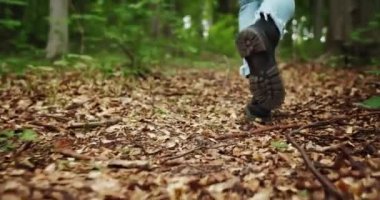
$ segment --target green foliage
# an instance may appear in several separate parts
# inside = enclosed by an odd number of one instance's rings
[[[16,29],[16,28],[21,26],[22,25],[20,21],[16,20],[8,19],[1,19],[0,21],[0,25],[7,29]]]
[[[126,3],[122,3],[115,6],[112,2],[106,1],[98,1],[90,5],[91,11],[84,14],[78,13],[71,15],[70,22],[74,27],[74,34],[79,35],[79,40],[83,40],[76,43],[83,45],[77,49],[82,49],[90,54],[92,54],[101,48],[106,49],[110,52],[122,53],[127,61],[123,63],[125,70],[127,74],[136,74],[145,73],[150,65],[155,65],[160,60],[164,58],[169,58],[173,55],[189,55],[198,53],[199,48],[196,41],[198,33],[196,29],[184,30],[182,26],[182,17],[177,15],[171,8],[171,4],[166,1],[160,0],[153,1],[145,0]],[[85,52],[75,52],[80,54]],[[109,71],[107,67],[104,71]],[[84,31],[86,34],[80,33]]]
[[[380,109],[380,96],[374,96],[366,100],[361,103],[359,103],[359,105],[365,108],[370,109]]]
[[[46,19],[48,14],[48,6],[40,6],[43,5],[47,5],[45,0],[0,0],[0,38],[2,38],[2,43],[0,43],[0,51],[5,51],[5,53],[13,53],[23,51],[32,52],[45,46],[48,29],[48,24]]]
[[[372,70],[366,71],[366,73],[375,75],[380,76],[380,69],[376,70]]]
[[[7,55],[0,55],[0,76],[5,75],[9,73],[23,74],[25,70],[26,69],[30,66],[46,66],[50,63],[47,60],[43,59],[41,52],[23,52],[23,53]]]
[[[223,18],[211,26],[209,34],[209,37],[207,41],[208,49],[214,52],[219,52],[225,55],[229,56],[233,56],[237,55],[235,45],[234,39],[235,39],[237,31],[237,21],[236,16],[232,15],[224,15]]]
[[[279,49],[280,49],[279,54],[281,58],[286,60],[291,59],[295,59],[301,61],[308,61],[316,58],[322,54],[324,48],[322,43],[318,41],[309,39],[301,42],[294,42],[290,45],[285,42],[286,43],[281,43]]]
[[[109,54],[117,54],[122,60],[121,66],[126,74],[137,74],[146,73],[150,67],[177,57],[184,57],[189,58],[197,56],[206,51],[232,56],[236,55],[234,44],[237,22],[235,14],[220,14],[216,12],[218,0],[196,0],[189,2],[166,0],[134,0],[128,1],[124,0],[116,1],[97,0],[89,2],[81,1],[70,1],[69,9],[70,53],[77,55],[90,55],[94,57],[105,52]],[[0,51],[5,52],[4,57],[13,57],[3,63],[7,66],[21,66],[25,67],[24,60],[28,60],[20,57],[18,62],[13,56],[13,53],[25,52],[39,55],[34,59],[43,60],[43,52],[46,45],[48,32],[48,15],[49,9],[47,2],[42,0],[0,0],[0,37],[5,39],[0,45]],[[111,74],[115,65],[120,65],[120,61],[97,64],[101,70]],[[204,36],[204,31],[202,23],[206,19],[212,22],[208,40]],[[57,63],[70,67],[72,58],[65,56]],[[191,18],[191,27],[184,28],[184,16]],[[1,71],[9,71],[2,68]]]
[[[372,31],[380,29],[380,14],[379,12],[372,20],[368,22],[367,26],[359,28],[355,30],[351,33],[351,39],[355,42],[367,44],[375,42],[380,42],[377,38],[378,37],[368,37],[368,34],[371,34]]]
[[[24,6],[28,4],[24,1],[22,0],[21,0],[0,0],[0,4],[4,4],[13,5]]]
[[[15,131],[7,130],[0,132],[0,152],[4,152],[13,150],[15,148],[20,144],[24,142],[33,142],[37,141],[38,137],[37,133],[34,131],[29,129],[25,129],[20,131]]]
[[[58,67],[64,69],[72,68],[80,70],[86,72],[91,76],[93,71],[99,71],[103,72],[107,76],[111,76],[115,74],[120,72],[124,75],[129,76],[129,75],[136,76],[143,76],[151,71],[149,69],[141,66],[125,67],[125,59],[122,54],[113,53],[115,54],[98,54],[93,56],[81,54],[68,54],[62,57],[61,59],[54,62],[52,66]]]
[[[229,5],[229,10],[224,10],[225,4],[219,5],[224,1],[212,0],[195,0],[191,1],[169,0],[121,0],[115,1],[98,0],[94,1],[69,1],[69,17],[70,53],[78,55],[90,55],[94,57],[100,54],[117,54],[121,60],[111,62],[98,60],[102,64],[96,63],[103,72],[112,74],[114,70],[112,68],[121,66],[125,74],[140,74],[148,72],[149,67],[181,57],[192,58],[209,53],[221,54],[231,57],[237,57],[234,41],[238,28],[237,3]],[[33,59],[43,60],[49,28],[48,20],[49,12],[48,2],[44,0],[0,0],[0,37],[4,41],[0,45],[0,52],[6,57],[24,53],[39,55]],[[288,28],[289,34],[284,35],[279,53],[282,58],[306,61],[313,59],[324,53],[325,43],[321,43],[319,38],[312,37],[313,27],[313,13],[309,11],[312,6],[312,1],[306,1],[296,0],[297,7],[294,22],[289,22]],[[380,13],[373,20],[369,21],[367,26],[356,30],[351,34],[353,42],[369,43],[379,37],[370,34],[374,30],[378,30],[380,26]],[[20,62],[13,60],[5,64],[20,67],[17,62],[24,66],[25,59],[20,56]],[[185,28],[184,17],[191,18],[191,25]],[[327,8],[320,13],[326,21],[328,17]],[[380,63],[377,58],[371,59],[373,64]],[[325,40],[326,31],[322,31]],[[0,73],[5,70],[0,68]],[[335,59],[341,61],[340,57]]]
[[[37,135],[35,131],[28,129],[24,129],[26,130],[23,130],[19,136],[19,139],[24,142],[27,142],[36,141],[38,136]]]

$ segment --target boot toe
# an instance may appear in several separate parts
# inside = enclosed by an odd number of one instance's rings
[[[245,115],[248,120],[253,121],[258,119],[264,122],[267,122],[271,120],[271,111],[269,110],[264,109],[257,105],[252,105],[250,104],[246,106],[245,111]]]

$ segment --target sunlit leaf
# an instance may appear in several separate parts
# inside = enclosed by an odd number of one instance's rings
[[[275,141],[273,141],[271,142],[271,146],[279,150],[284,150],[288,148],[288,145],[285,141],[279,140]]]
[[[372,109],[380,109],[380,96],[374,96],[366,100],[361,103],[359,103],[359,105],[365,108]]]
[[[23,6],[27,5],[27,2],[20,0],[0,0],[0,4],[5,4],[14,5]]]
[[[27,129],[23,131],[20,136],[19,139],[23,141],[36,141],[38,136],[37,135],[35,131],[28,129]]]
[[[0,19],[0,25],[1,25],[9,29],[14,29],[12,28],[20,27],[21,25],[21,21],[9,19]]]

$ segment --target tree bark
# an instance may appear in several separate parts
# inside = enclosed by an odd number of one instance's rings
[[[229,14],[234,13],[234,8],[237,4],[236,1],[224,0],[218,0],[218,10],[220,13]]]
[[[318,40],[320,39],[322,35],[322,31],[324,24],[324,18],[323,14],[324,4],[324,0],[312,0],[313,14],[313,20],[314,38],[316,38]]]
[[[150,10],[154,13],[151,18],[151,36],[154,38],[158,38],[160,36],[161,32],[161,19],[160,4],[157,2],[153,2],[150,6]]]
[[[48,37],[48,41],[46,49],[46,57],[49,59],[54,59],[68,52],[69,35],[68,32],[68,8],[69,4],[68,0],[50,0],[50,29]]]
[[[368,27],[371,20],[373,20],[376,13],[380,11],[380,0],[368,0],[364,1],[348,0],[329,0],[329,19],[328,46],[328,50],[332,53],[345,55],[345,64],[351,63],[351,61],[346,61],[354,57],[358,64],[367,63],[378,51],[378,37],[379,31],[373,29],[373,30],[364,31],[361,35],[359,41],[352,39],[351,35],[354,31],[358,31]],[[366,42],[369,38],[371,42]]]
[[[334,52],[339,51],[339,50],[344,43],[349,39],[349,34],[351,33],[352,29],[352,22],[350,12],[350,7],[352,4],[352,0],[330,0],[329,3],[329,14],[330,12],[329,21],[328,46],[329,50]]]

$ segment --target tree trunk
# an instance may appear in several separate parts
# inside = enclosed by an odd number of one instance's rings
[[[218,0],[218,9],[217,9],[220,13],[229,14],[235,13],[234,12],[234,6],[235,8],[237,4],[236,1],[226,0]]]
[[[371,56],[373,56],[379,51],[378,44],[379,41],[377,36],[380,32],[374,28],[367,30],[371,21],[375,20],[375,14],[380,10],[379,6],[380,0],[368,0],[364,1],[348,0],[329,0],[329,22],[328,45],[329,52],[337,54],[343,54],[345,57],[345,64],[354,63],[362,64],[363,63],[367,63],[371,60]],[[357,40],[353,40],[351,34],[362,30],[362,32]]]
[[[160,3],[156,2],[153,2],[150,6],[150,10],[154,13],[151,18],[151,25],[150,27],[151,35],[153,38],[157,38],[160,36],[161,32],[161,20]]]
[[[319,41],[322,35],[322,31],[324,24],[324,18],[323,14],[324,6],[324,0],[312,0],[313,14],[313,22],[314,38],[318,39]]]
[[[68,52],[68,47],[69,40],[68,29],[68,0],[50,0],[50,29],[48,37],[48,43],[46,49],[47,52],[45,56],[49,59],[54,59]]]

